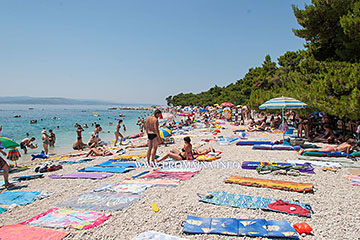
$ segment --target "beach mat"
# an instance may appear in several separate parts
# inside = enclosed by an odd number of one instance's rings
[[[298,159],[301,160],[319,161],[329,162],[346,163],[354,163],[354,161],[352,159],[344,157],[335,157],[337,158],[331,157],[324,157],[308,156],[298,155]]]
[[[287,181],[282,181],[263,179],[259,178],[255,178],[236,176],[232,176],[225,180],[225,183],[230,183],[256,187],[269,188],[287,191],[304,192],[312,192],[313,190],[313,184],[309,183],[299,183]]]
[[[104,167],[117,167],[126,168],[131,167],[135,168],[138,167],[137,164],[134,163],[122,162],[115,162],[107,161],[105,162],[104,162],[100,164],[99,164],[95,166]],[[140,163],[138,163],[139,167],[140,165]]]
[[[6,211],[8,210],[5,208],[0,207],[0,214]],[[1,238],[0,237],[0,239],[1,239]]]
[[[139,194],[128,193],[106,192],[89,192],[87,193],[83,193],[71,199],[57,204],[56,207],[64,208],[81,209],[86,209],[98,211],[117,211],[125,208],[135,201],[143,197],[143,195]]]
[[[118,192],[135,193],[139,193],[143,192],[148,188],[152,186],[151,184],[132,183],[117,183],[115,184],[106,184],[100,187],[93,190],[95,192],[107,191],[112,192]]]
[[[345,178],[351,181],[351,184],[355,186],[360,186],[360,176],[356,175],[344,175]]]
[[[360,169],[356,168],[351,168],[347,170],[350,172],[348,173],[352,173],[350,174],[355,175],[360,176]]]
[[[242,140],[238,142],[237,141],[236,145],[241,146],[246,146],[259,145],[263,144],[270,145],[273,143],[270,141],[250,141]]]
[[[276,145],[255,145],[251,148],[254,150],[269,150],[286,151],[297,151],[301,149],[301,147],[299,146],[294,146],[278,144],[274,144]]]
[[[166,234],[154,231],[147,231],[149,232],[145,232],[141,233],[137,236],[132,239],[133,240],[188,240],[184,238],[181,238]]]
[[[67,236],[69,233],[64,232],[56,230],[49,229],[38,227],[29,226],[18,224],[14,225],[5,225],[0,227],[0,239],[3,240],[60,240]]]
[[[315,151],[313,152],[303,152],[302,155],[304,156],[308,156],[325,157],[344,157],[351,156],[351,154],[343,152],[319,152]]]
[[[150,184],[154,186],[160,186],[173,187],[177,187],[180,183],[180,181],[179,180],[161,179],[145,179],[137,178],[135,179],[125,179],[120,183],[135,183],[146,184]]]
[[[95,227],[101,224],[108,219],[111,215],[99,212],[90,211],[86,211],[82,212],[75,210],[63,209],[53,208],[45,212],[40,214],[19,224],[43,227],[58,228],[66,228],[71,227],[77,229],[90,229]]]
[[[232,194],[222,191],[210,191],[204,196],[200,197],[199,201],[212,204],[226,206],[230,206],[240,208],[259,209],[278,212],[294,215],[306,217],[311,217],[311,206],[308,204],[298,202],[288,201],[282,201],[290,205],[288,208],[279,210],[274,209],[269,207],[269,205],[277,202],[281,199],[259,197],[261,196],[251,196],[239,194]],[[292,207],[297,208],[293,210],[288,209]],[[290,206],[291,205],[295,206]]]
[[[37,174],[33,175],[29,175],[23,176],[13,177],[14,180],[22,181],[25,180],[29,180],[39,178],[41,178],[45,175],[43,174]]]
[[[86,172],[81,172],[79,173],[64,174],[58,175],[49,175],[50,178],[55,179],[103,179],[114,175],[110,173]]]
[[[42,192],[31,191],[10,191],[6,192],[0,193],[0,204],[10,205],[12,204],[21,205],[25,205],[35,201],[36,197]]]
[[[167,179],[171,179],[186,180],[190,179],[193,176],[199,172],[200,171],[192,172],[167,172],[155,171],[148,174],[142,176],[139,178],[156,178]]]
[[[288,163],[293,164],[303,164],[308,163],[312,165],[312,166],[327,167],[341,167],[341,164],[333,162],[329,162],[315,161],[299,160],[287,160]]]
[[[214,218],[204,217],[188,216],[184,225],[183,231],[186,233],[197,234],[218,234],[236,236],[241,236],[262,237],[299,239],[296,231],[291,225],[288,221],[282,221],[259,219],[246,219],[224,218]]]
[[[77,171],[82,172],[100,172],[117,173],[124,173],[135,169],[126,168],[112,167],[84,167],[86,168],[78,169],[77,170]]]
[[[94,160],[94,158],[87,158],[78,160],[70,161],[64,161],[58,163],[60,164],[74,164],[88,162]]]
[[[242,167],[243,169],[252,170],[256,170],[260,167],[265,167],[267,166],[276,168],[279,167],[279,169],[289,169],[293,168],[299,171],[300,172],[312,174],[314,174],[314,168],[309,164],[295,164],[279,162],[263,162],[249,161],[245,161],[242,163]]]

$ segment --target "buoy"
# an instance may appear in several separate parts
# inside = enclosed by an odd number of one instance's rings
[[[158,206],[153,202],[151,205],[152,209],[154,212],[158,212],[159,210]]]

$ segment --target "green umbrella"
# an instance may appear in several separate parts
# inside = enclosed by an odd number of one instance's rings
[[[18,147],[19,145],[19,144],[12,140],[6,137],[0,137],[0,142],[3,147],[7,149],[8,148]]]

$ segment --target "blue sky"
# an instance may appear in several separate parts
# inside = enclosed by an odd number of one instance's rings
[[[34,1],[2,0],[0,4],[0,96],[63,97],[106,100],[127,103],[139,103],[164,104],[166,96],[189,92],[197,93],[206,90],[215,85],[225,86],[243,77],[249,68],[260,66],[268,53],[275,60],[287,51],[303,49],[304,40],[297,37],[292,33],[292,28],[299,28],[291,8],[292,3],[304,9],[304,3],[310,4],[310,0],[150,0],[94,0]]]

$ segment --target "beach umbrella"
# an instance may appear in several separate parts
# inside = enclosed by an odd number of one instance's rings
[[[192,112],[194,110],[190,107],[186,107],[182,110],[185,111]]]
[[[260,104],[259,109],[289,109],[304,108],[308,105],[296,99],[287,97],[277,97],[279,98],[274,98],[267,101],[261,105]]]
[[[207,109],[202,109],[198,112],[209,112],[209,110]]]
[[[185,114],[184,112],[182,116],[191,116],[193,115],[187,112],[185,112]]]
[[[228,102],[224,102],[219,106],[224,107],[233,107],[236,106],[232,103]]]
[[[172,133],[172,132],[169,128],[165,127],[161,127],[159,130],[160,136],[161,138],[165,138],[171,135]]]
[[[15,146],[14,148],[10,148],[7,156],[7,159],[13,161],[17,161],[21,156],[21,155],[19,151]]]
[[[230,111],[230,107],[226,107],[222,110],[225,111]]]
[[[8,148],[18,147],[20,145],[13,140],[9,138],[5,137],[0,137],[0,143],[1,143],[3,147],[7,149]]]
[[[260,104],[259,109],[282,109],[282,116],[283,138],[285,133],[284,124],[284,109],[291,109],[304,108],[308,105],[296,99],[287,97],[277,97],[279,98],[274,98],[267,101],[261,105]]]

